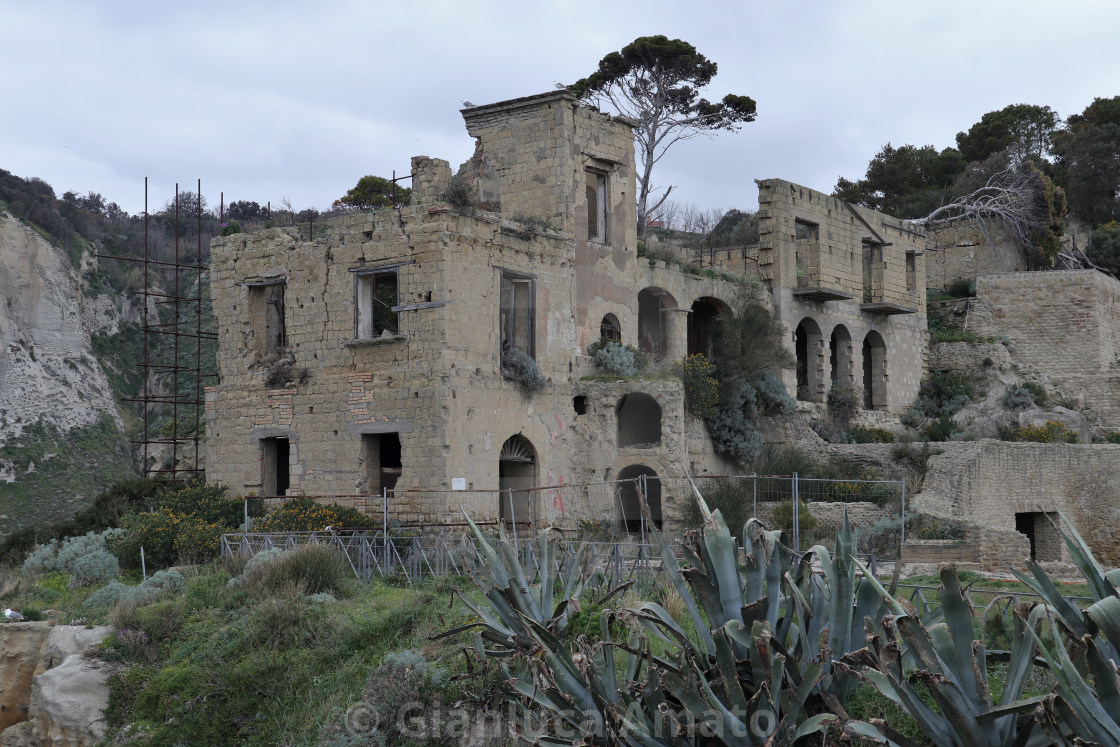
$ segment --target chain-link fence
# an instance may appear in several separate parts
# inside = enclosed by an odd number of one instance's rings
[[[887,534],[884,544],[895,546],[904,540],[906,508],[905,481],[812,479],[790,476],[743,475],[690,477],[642,475],[632,479],[499,490],[386,490],[380,495],[322,495],[301,497],[354,509],[367,518],[360,527],[380,530],[383,535],[401,531],[410,536],[443,536],[468,530],[467,517],[485,530],[496,532],[501,526],[514,541],[533,536],[544,526],[557,528],[572,540],[615,542],[621,539],[647,545],[651,526],[675,536],[703,525],[694,492],[699,492],[712,510],[719,509],[729,527],[737,534],[752,516],[775,528],[782,529],[795,550],[821,543],[831,547],[846,515],[853,525],[874,526]],[[280,508],[293,497],[246,498],[246,514],[252,532],[252,517]]]

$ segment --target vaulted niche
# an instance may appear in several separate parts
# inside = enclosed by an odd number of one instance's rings
[[[716,341],[720,321],[730,315],[728,307],[720,300],[709,297],[704,297],[696,300],[691,307],[692,312],[689,316],[688,341],[688,351],[689,355],[702,354],[711,359]]]
[[[862,347],[863,366],[863,390],[864,408],[868,410],[886,409],[887,404],[886,379],[886,347],[882,337],[875,331],[870,331],[865,338]]]
[[[797,388],[797,399],[805,401],[823,401],[824,397],[823,377],[821,357],[822,335],[820,328],[814,320],[807,317],[796,327],[795,338]]]
[[[677,308],[677,303],[673,296],[663,289],[652,287],[643,289],[638,293],[638,302],[639,306],[638,323],[639,346],[642,351],[650,353],[657,357],[661,357],[665,354],[667,346],[667,332],[663,315],[663,310]]]
[[[617,428],[617,444],[618,448],[659,444],[661,440],[661,429],[662,411],[656,400],[650,395],[638,391],[621,396],[616,406]]]

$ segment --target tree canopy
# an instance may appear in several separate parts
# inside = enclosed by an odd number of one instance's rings
[[[376,176],[369,175],[361,177],[355,186],[348,191],[345,195],[334,202],[335,207],[363,210],[374,209],[385,207],[397,207],[408,204],[411,196],[411,189],[399,186],[390,180]]]
[[[854,182],[840,176],[834,191],[836,197],[902,218],[916,218],[925,216],[943,202],[946,190],[967,165],[960,152],[950,147],[938,152],[933,145],[918,147],[907,144],[896,149],[888,142],[870,162],[865,177]]]
[[[1020,162],[1031,156],[1041,160],[1049,154],[1053,136],[1059,124],[1058,115],[1048,106],[1014,104],[1000,110],[987,113],[966,132],[959,132],[956,137],[957,146],[963,157],[970,162],[983,161],[994,153],[1007,149],[1015,161]]]
[[[700,96],[700,90],[709,84],[718,71],[717,64],[698,52],[694,46],[682,40],[658,35],[638,38],[618,52],[611,52],[600,61],[596,72],[572,85],[569,89],[581,99],[599,105],[607,101],[619,113],[636,121],[635,138],[639,156],[638,189],[638,237],[644,237],[647,218],[668,196],[674,186],[666,187],[654,204],[650,204],[651,194],[657,190],[651,179],[653,167],[674,143],[701,134],[723,130],[736,131],[743,124],[756,118],[756,102],[748,96],[729,94],[715,104]]]

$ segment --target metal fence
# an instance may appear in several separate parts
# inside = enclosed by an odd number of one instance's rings
[[[903,534],[906,512],[906,481],[816,479],[791,476],[741,475],[690,477],[658,476],[651,473],[623,480],[488,490],[445,490],[411,489],[387,490],[380,495],[318,495],[302,497],[354,509],[369,518],[362,527],[380,529],[383,534],[399,528],[427,535],[466,529],[468,516],[482,527],[503,526],[515,540],[549,525],[591,539],[611,540],[626,536],[645,544],[651,524],[674,534],[690,527],[689,518],[694,486],[713,507],[720,506],[731,524],[752,516],[787,532],[795,549],[814,544],[831,544],[840,526],[845,508],[851,512],[853,523],[866,523],[880,517],[899,518],[899,532]],[[282,506],[296,496],[247,497],[245,513],[247,521]],[[814,519],[801,515],[806,507]]]

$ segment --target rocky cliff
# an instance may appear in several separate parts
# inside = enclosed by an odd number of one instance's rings
[[[7,532],[37,517],[59,518],[71,513],[113,480],[134,475],[122,418],[109,377],[121,363],[113,360],[112,345],[97,356],[92,342],[94,335],[110,341],[121,335],[123,326],[138,320],[139,311],[128,298],[113,292],[90,297],[82,292],[81,267],[75,267],[67,253],[50,242],[32,227],[0,209],[0,495],[0,532]],[[96,260],[86,253],[81,260],[90,264]]]

